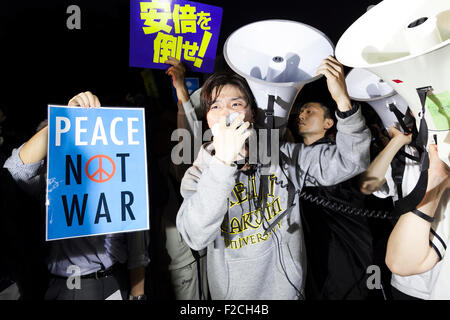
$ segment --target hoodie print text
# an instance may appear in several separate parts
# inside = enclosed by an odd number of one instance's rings
[[[227,214],[222,222],[221,229],[226,248],[235,249],[239,249],[245,246],[254,245],[268,240],[273,235],[273,231],[281,228],[281,221],[264,235],[265,230],[277,216],[284,211],[280,198],[277,194],[277,185],[275,182],[277,179],[275,173],[268,177],[268,191],[265,198],[266,202],[264,212],[259,204],[260,200],[257,190],[259,190],[255,175],[248,176],[248,181],[243,182],[239,181],[235,185],[232,192],[232,196],[229,201],[229,205],[228,209],[231,215]]]

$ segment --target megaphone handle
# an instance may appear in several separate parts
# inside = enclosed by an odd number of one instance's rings
[[[424,116],[425,106],[425,104],[428,92],[434,89],[430,86],[426,86],[426,87],[417,88],[416,90],[419,96],[421,102],[422,108],[422,117]]]
[[[417,145],[420,145],[420,147],[425,146],[427,146],[426,145],[428,141],[428,128],[425,119],[425,108],[426,100],[428,92],[432,90],[432,86],[428,86],[426,87],[418,88],[416,89],[420,99],[422,107],[422,118],[420,124],[420,126],[417,138],[418,142]]]

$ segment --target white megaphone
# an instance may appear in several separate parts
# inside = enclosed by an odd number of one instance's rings
[[[364,102],[368,103],[374,110],[380,118],[386,130],[399,121],[390,109],[390,104],[394,104],[400,112],[404,115],[406,114],[408,107],[407,103],[390,85],[373,73],[365,69],[355,68],[348,73],[345,79],[349,95],[352,100]]]
[[[429,130],[428,135],[430,139],[436,136],[440,158],[449,165],[450,145],[450,16],[450,0],[385,0],[368,11],[350,26],[341,37],[336,47],[336,57],[342,64],[355,68],[364,68],[376,74],[387,83],[399,94],[404,98],[414,114],[418,125],[422,116],[422,102],[419,93],[427,92],[425,107],[425,120]]]
[[[317,79],[321,76],[316,73],[317,69],[324,58],[334,54],[334,47],[332,43],[323,33],[308,25],[298,22],[283,20],[265,20],[246,25],[233,32],[226,41],[224,47],[224,57],[231,69],[246,79],[255,98],[258,108],[255,123],[256,127],[272,129],[277,128],[284,129],[287,125],[289,114],[296,97],[304,85]],[[273,123],[268,123],[267,113],[273,115]]]

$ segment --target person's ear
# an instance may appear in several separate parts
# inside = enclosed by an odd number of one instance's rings
[[[326,118],[325,121],[324,125],[324,129],[328,130],[329,129],[334,125],[334,120],[329,118]]]

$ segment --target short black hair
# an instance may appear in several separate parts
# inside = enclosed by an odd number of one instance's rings
[[[303,139],[298,133],[298,128],[297,119],[299,115],[302,108],[312,103],[317,103],[321,108],[324,112],[324,119],[333,119],[333,126],[326,131],[325,135],[333,137],[336,135],[336,124],[337,122],[335,118],[334,114],[330,108],[321,102],[314,101],[310,101],[303,104],[295,104],[289,116],[288,121],[288,127],[294,137],[295,141],[302,141]]]
[[[324,112],[324,119],[332,119],[334,122],[335,120],[331,111],[326,105],[320,102],[314,101],[312,101],[310,102],[305,103],[299,107],[297,114],[300,114],[300,112],[302,108],[314,103],[320,106],[320,107]]]

